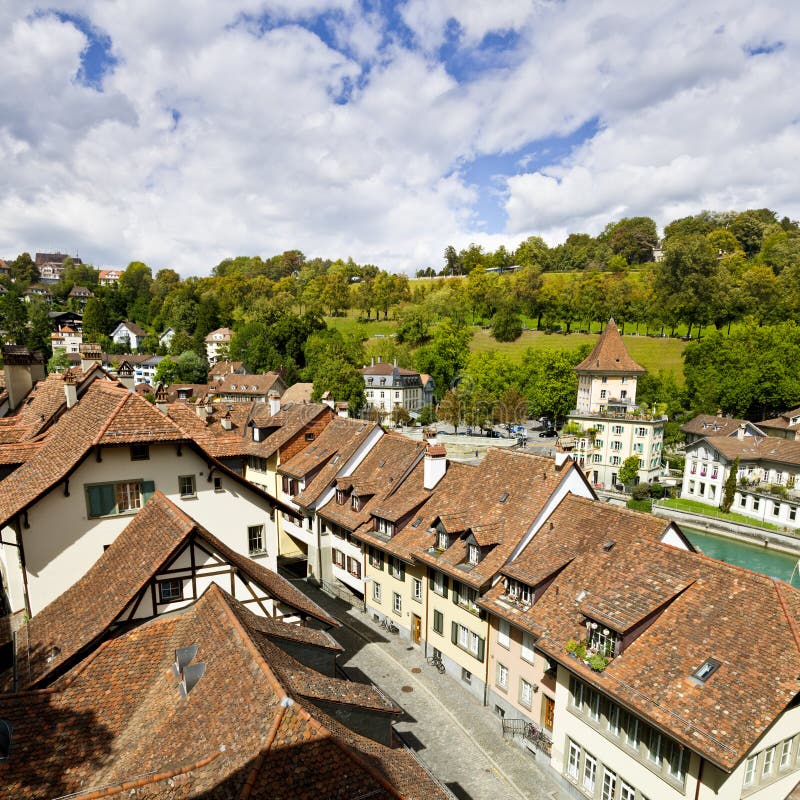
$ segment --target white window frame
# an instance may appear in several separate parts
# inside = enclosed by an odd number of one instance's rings
[[[248,547],[248,553],[251,555],[258,554],[262,554],[266,552],[266,548],[264,538],[265,532],[265,528],[263,524],[258,525],[251,525],[247,527]],[[256,547],[252,547],[254,541],[258,542],[260,546]]]
[[[751,786],[755,783],[757,760],[756,754],[748,757],[745,763],[745,767],[743,785],[746,786]]]
[[[510,647],[510,624],[507,620],[499,619],[498,621],[497,642],[499,646],[509,649]]]
[[[402,612],[402,596],[397,592],[393,592],[392,605],[392,609],[395,614],[400,615]]]
[[[774,771],[775,761],[775,756],[777,747],[774,745],[766,750],[765,751],[761,774],[763,778],[769,775]]]
[[[529,709],[532,707],[533,697],[533,685],[522,677],[520,680],[520,691],[519,700],[520,704]]]
[[[373,580],[373,600],[379,603],[383,602],[382,601],[382,593],[381,584]]]
[[[417,578],[412,578],[412,596],[415,601],[422,602],[422,581]]]
[[[567,767],[567,776],[576,782],[578,781],[580,774],[581,747],[571,740],[568,740]]]
[[[617,774],[605,767],[603,769],[603,774],[601,794],[601,800],[614,800],[617,783]]]
[[[779,769],[787,769],[791,764],[791,759],[793,739],[788,739],[783,741],[781,748],[781,752],[779,764]]]
[[[593,796],[596,784],[597,770],[597,759],[586,751],[584,754],[584,764],[581,782],[582,787]]]
[[[524,631],[522,635],[521,654],[521,658],[528,663],[534,663],[534,657],[535,653],[534,646],[534,640],[531,634]]]
[[[507,667],[498,661],[497,666],[497,678],[496,683],[498,687],[504,690],[508,690],[508,684],[509,672]]]

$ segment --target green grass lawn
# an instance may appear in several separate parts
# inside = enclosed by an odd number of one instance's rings
[[[597,334],[586,334],[572,333],[568,335],[551,334],[535,331],[525,331],[517,341],[509,343],[500,343],[495,341],[489,332],[475,327],[471,347],[473,351],[495,351],[504,353],[513,358],[521,358],[524,351],[529,347],[535,350],[572,350],[582,344],[594,345],[598,338]],[[664,338],[652,338],[644,336],[625,336],[624,341],[632,357],[649,371],[655,373],[661,370],[672,373],[680,386],[684,384],[682,353],[686,345],[683,340]]]
[[[364,338],[370,338],[377,334],[385,336],[395,332],[397,325],[394,319],[376,321],[374,317],[368,321],[360,321],[356,313],[350,312],[344,317],[324,317],[325,321],[329,328],[338,330],[343,334],[352,334]]]
[[[680,498],[681,499],[665,499],[657,502],[661,505],[670,508],[696,513],[701,515],[720,519],[735,523],[739,523],[763,528],[776,531],[782,531],[780,527],[754,518],[731,512],[726,514],[721,509],[710,506],[698,501]]]

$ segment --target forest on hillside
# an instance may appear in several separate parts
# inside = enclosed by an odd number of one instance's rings
[[[331,389],[355,409],[363,403],[363,384],[356,369],[367,360],[371,346],[357,328],[343,334],[329,323],[348,314],[364,321],[392,319],[394,337],[380,346],[384,356],[434,376],[439,397],[458,380],[490,405],[511,387],[521,392],[532,412],[568,414],[573,395],[571,369],[582,351],[525,354],[515,361],[496,353],[469,353],[474,326],[487,327],[496,342],[516,341],[525,328],[587,330],[613,316],[621,329],[661,335],[681,329],[688,338],[704,337],[686,350],[686,387],[669,375],[651,375],[642,396],[680,410],[723,410],[735,413],[768,413],[800,399],[791,377],[758,376],[752,362],[774,364],[792,350],[777,351],[797,338],[792,324],[800,312],[800,225],[766,208],[739,212],[705,212],[668,223],[660,241],[654,220],[639,216],[611,222],[600,235],[570,234],[564,243],[550,248],[540,237],[529,237],[513,251],[484,252],[478,245],[445,248],[441,266],[420,268],[418,281],[349,259],[308,258],[298,249],[269,257],[243,256],[222,260],[207,277],[181,277],[170,268],[154,271],[141,261],[130,262],[116,285],[100,286],[95,267],[67,260],[61,279],[50,287],[52,306],[24,293],[40,279],[34,261],[27,252],[8,262],[11,274],[0,277],[0,324],[5,340],[49,351],[49,309],[76,307],[69,290],[80,285],[95,294],[83,308],[85,337],[115,352],[108,335],[121,320],[133,321],[149,332],[142,349],[158,353],[158,336],[169,327],[176,331],[168,351],[195,372],[203,368],[205,335],[220,326],[234,329],[229,356],[245,362],[252,372],[283,368],[289,380],[302,378]],[[718,348],[744,348],[751,361],[739,391],[728,391],[718,369],[712,381],[702,376],[710,341]]]

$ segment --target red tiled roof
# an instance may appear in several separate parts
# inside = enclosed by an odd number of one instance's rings
[[[281,397],[281,405],[287,405],[291,403],[311,403],[313,388],[313,383],[294,383],[286,389]]]
[[[384,797],[417,796],[437,800],[446,796],[407,750],[391,750],[348,730],[311,705],[282,681],[267,659],[274,654],[248,626],[248,613],[213,584],[198,602],[184,610],[152,621],[110,640],[50,690],[0,697],[0,717],[11,722],[15,734],[11,757],[0,765],[0,774],[6,793],[17,800],[36,800],[78,792],[106,791],[117,796],[135,786],[146,796],[179,799],[230,800],[247,796],[275,800],[309,800],[321,797],[339,800],[356,796]],[[204,662],[206,670],[185,700],[180,697],[171,668],[177,647],[198,644],[197,662]]]
[[[106,633],[139,592],[186,543],[191,536],[199,538],[274,599],[304,615],[311,616],[327,625],[338,626],[337,622],[285,579],[256,562],[235,552],[178,508],[161,493],[157,491],[84,576],[37,614],[18,633],[18,682],[23,688],[37,683]],[[48,658],[55,646],[60,651],[56,658]]]
[[[657,542],[651,535],[638,536],[650,523],[631,527],[624,522],[614,534],[617,544],[605,549],[599,537],[573,538],[578,548],[533,605],[522,609],[504,602],[501,582],[488,591],[480,605],[537,637],[537,649],[727,772],[731,772],[778,716],[788,707],[800,689],[800,641],[796,620],[800,611],[800,592],[765,576]],[[567,655],[564,646],[568,639],[585,637],[587,618],[634,637],[600,674]],[[529,545],[527,560],[537,575],[547,570],[534,562],[555,553],[551,567],[557,569],[564,556],[546,539],[563,535],[570,521],[565,512],[555,530],[538,534]],[[705,683],[693,681],[691,675],[711,657],[722,664]],[[764,664],[769,664],[769,680],[765,680]],[[513,572],[513,564],[502,571]]]
[[[578,372],[616,373],[622,374],[645,373],[645,369],[632,359],[612,318],[609,322],[589,355],[574,370]]]
[[[715,436],[704,438],[687,446],[687,452],[693,450],[702,442],[715,450],[723,456],[727,462],[731,462],[738,457],[741,462],[760,461],[781,463],[795,466],[800,465],[800,441],[783,439],[778,437],[762,437],[748,436],[743,441],[734,437]]]
[[[280,374],[276,372],[268,372],[263,374],[226,374],[219,382],[211,387],[216,394],[266,394],[272,389],[283,384]]]
[[[686,433],[694,434],[702,436],[729,436],[734,434],[739,430],[740,426],[752,424],[746,420],[714,415],[700,414],[681,426],[680,430]]]

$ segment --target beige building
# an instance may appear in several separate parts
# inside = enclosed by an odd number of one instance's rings
[[[619,471],[625,460],[631,456],[637,456],[639,464],[638,482],[655,482],[661,473],[664,428],[667,417],[636,405],[637,378],[646,371],[631,358],[612,318],[589,356],[575,368],[578,378],[577,408],[569,415],[569,422],[577,429],[570,441],[570,449],[592,484],[599,488],[611,488],[619,484]]]
[[[229,350],[230,342],[234,332],[228,328],[219,328],[209,333],[205,338],[207,358],[210,367],[212,367],[220,360],[227,359]]]
[[[377,362],[373,360],[371,364],[360,369],[365,381],[366,411],[376,411],[383,419],[389,418],[394,408],[401,407],[410,412],[419,412],[428,396],[424,391],[420,373],[399,367],[396,363],[382,362],[379,357]]]

